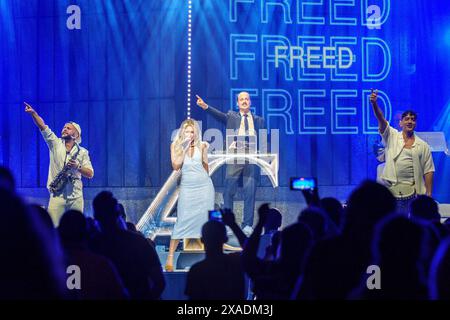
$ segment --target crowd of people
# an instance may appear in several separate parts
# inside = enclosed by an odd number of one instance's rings
[[[361,299],[450,299],[450,231],[448,221],[442,223],[436,202],[426,195],[419,196],[411,204],[408,217],[396,211],[397,201],[386,187],[373,181],[365,181],[352,192],[344,208],[338,200],[333,198],[320,199],[317,192],[304,194],[308,206],[301,212],[296,222],[280,230],[283,213],[265,204],[258,209],[258,218],[252,234],[248,237],[235,221],[234,213],[228,209],[223,212],[223,222],[209,220],[202,226],[201,235],[205,248],[205,259],[193,265],[187,276],[185,294],[191,299],[237,300],[252,299],[272,300]],[[0,269],[0,299],[160,299],[166,285],[163,269],[153,243],[138,232],[130,222],[126,222],[123,208],[111,192],[101,191],[93,201],[94,218],[86,217],[77,210],[67,210],[55,228],[47,211],[38,205],[30,204],[16,193],[13,175],[3,166],[0,170],[0,236],[3,240],[0,245],[3,259]],[[228,237],[226,225],[234,232],[244,250],[228,254],[222,248]],[[68,285],[69,266],[77,266],[81,272],[79,288],[75,290]],[[371,267],[375,266],[379,273],[379,282],[375,287],[368,285],[373,274]],[[250,287],[247,282],[248,277],[251,281]]]

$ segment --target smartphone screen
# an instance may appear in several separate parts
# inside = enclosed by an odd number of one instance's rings
[[[317,179],[313,178],[297,177],[299,178],[291,178],[290,185],[290,189],[293,190],[314,190],[316,187],[316,180]]]
[[[209,220],[213,220],[217,221],[222,222],[222,215],[221,211],[217,210],[212,210],[210,211],[209,212]]]

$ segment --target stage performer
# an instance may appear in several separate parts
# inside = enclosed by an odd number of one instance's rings
[[[30,104],[25,103],[25,112],[29,114],[40,131],[49,149],[50,157],[49,169],[47,183],[47,187],[50,193],[49,205],[47,209],[56,228],[60,219],[64,212],[71,209],[83,212],[84,206],[82,176],[90,179],[93,178],[94,172],[89,155],[88,150],[80,146],[81,142],[81,128],[76,122],[67,122],[64,126],[61,133],[61,138],[58,138]]]
[[[256,182],[255,174],[256,170],[255,165],[248,163],[242,164],[228,164],[226,170],[226,178],[223,196],[224,202],[224,208],[233,210],[233,199],[237,191],[238,182],[241,175],[243,178],[243,187],[244,199],[243,220],[241,226],[244,233],[248,236],[252,233],[253,229],[254,212],[255,204]],[[265,129],[265,122],[263,118],[253,114],[250,110],[251,104],[251,100],[248,92],[240,92],[237,97],[237,105],[240,112],[230,111],[224,113],[213,107],[205,103],[202,98],[197,95],[197,105],[220,121],[226,124],[226,130],[233,130],[238,135],[256,135],[260,129]]]
[[[431,197],[433,185],[433,176],[435,169],[429,145],[417,136],[414,131],[416,127],[417,115],[415,111],[409,110],[403,112],[399,125],[402,130],[399,131],[391,127],[377,103],[377,91],[372,90],[370,99],[374,113],[378,121],[379,129],[385,149],[386,164],[381,176],[382,182],[388,186],[397,198],[397,211],[404,214],[408,214],[410,204],[416,195],[426,194]]]
[[[169,248],[169,252],[165,266],[165,270],[169,272],[173,270],[173,266],[174,254],[180,240],[189,238],[200,239],[202,226],[208,221],[208,211],[214,209],[215,192],[211,178],[209,177],[208,160],[207,154],[209,145],[201,140],[201,134],[198,123],[192,119],[186,119],[181,125],[176,138],[171,145],[171,159],[173,170],[181,170],[181,181],[179,187],[179,196],[177,206],[177,219],[171,237]]]

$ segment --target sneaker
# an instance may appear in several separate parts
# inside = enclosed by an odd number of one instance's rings
[[[252,227],[247,225],[248,226],[245,226],[242,230],[244,234],[248,237],[252,234],[253,230],[253,228]]]

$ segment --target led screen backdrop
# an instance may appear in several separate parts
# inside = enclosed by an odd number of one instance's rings
[[[450,62],[450,5],[449,1],[355,0],[294,0],[290,1],[234,0],[192,0],[190,29],[188,0],[57,0],[1,0],[0,5],[0,130],[0,161],[12,168],[22,189],[44,188],[47,176],[48,150],[32,122],[23,111],[22,101],[33,104],[51,127],[59,133],[66,120],[79,122],[83,131],[83,145],[90,150],[96,177],[85,184],[90,188],[159,188],[170,173],[169,146],[172,133],[188,115],[201,121],[203,129],[224,127],[195,105],[195,93],[208,103],[224,111],[235,108],[235,94],[243,89],[251,93],[253,112],[264,117],[268,128],[280,130],[280,189],[287,188],[290,176],[316,176],[321,187],[350,188],[366,178],[375,178],[377,162],[373,154],[373,144],[379,140],[376,120],[372,115],[368,99],[371,88],[377,88],[387,117],[396,126],[397,113],[411,108],[418,112],[418,131],[444,131],[449,140]],[[435,152],[437,200],[448,202],[449,157]],[[220,190],[224,173],[221,169],[213,179]],[[270,189],[270,183],[266,177],[261,177],[259,187]]]

